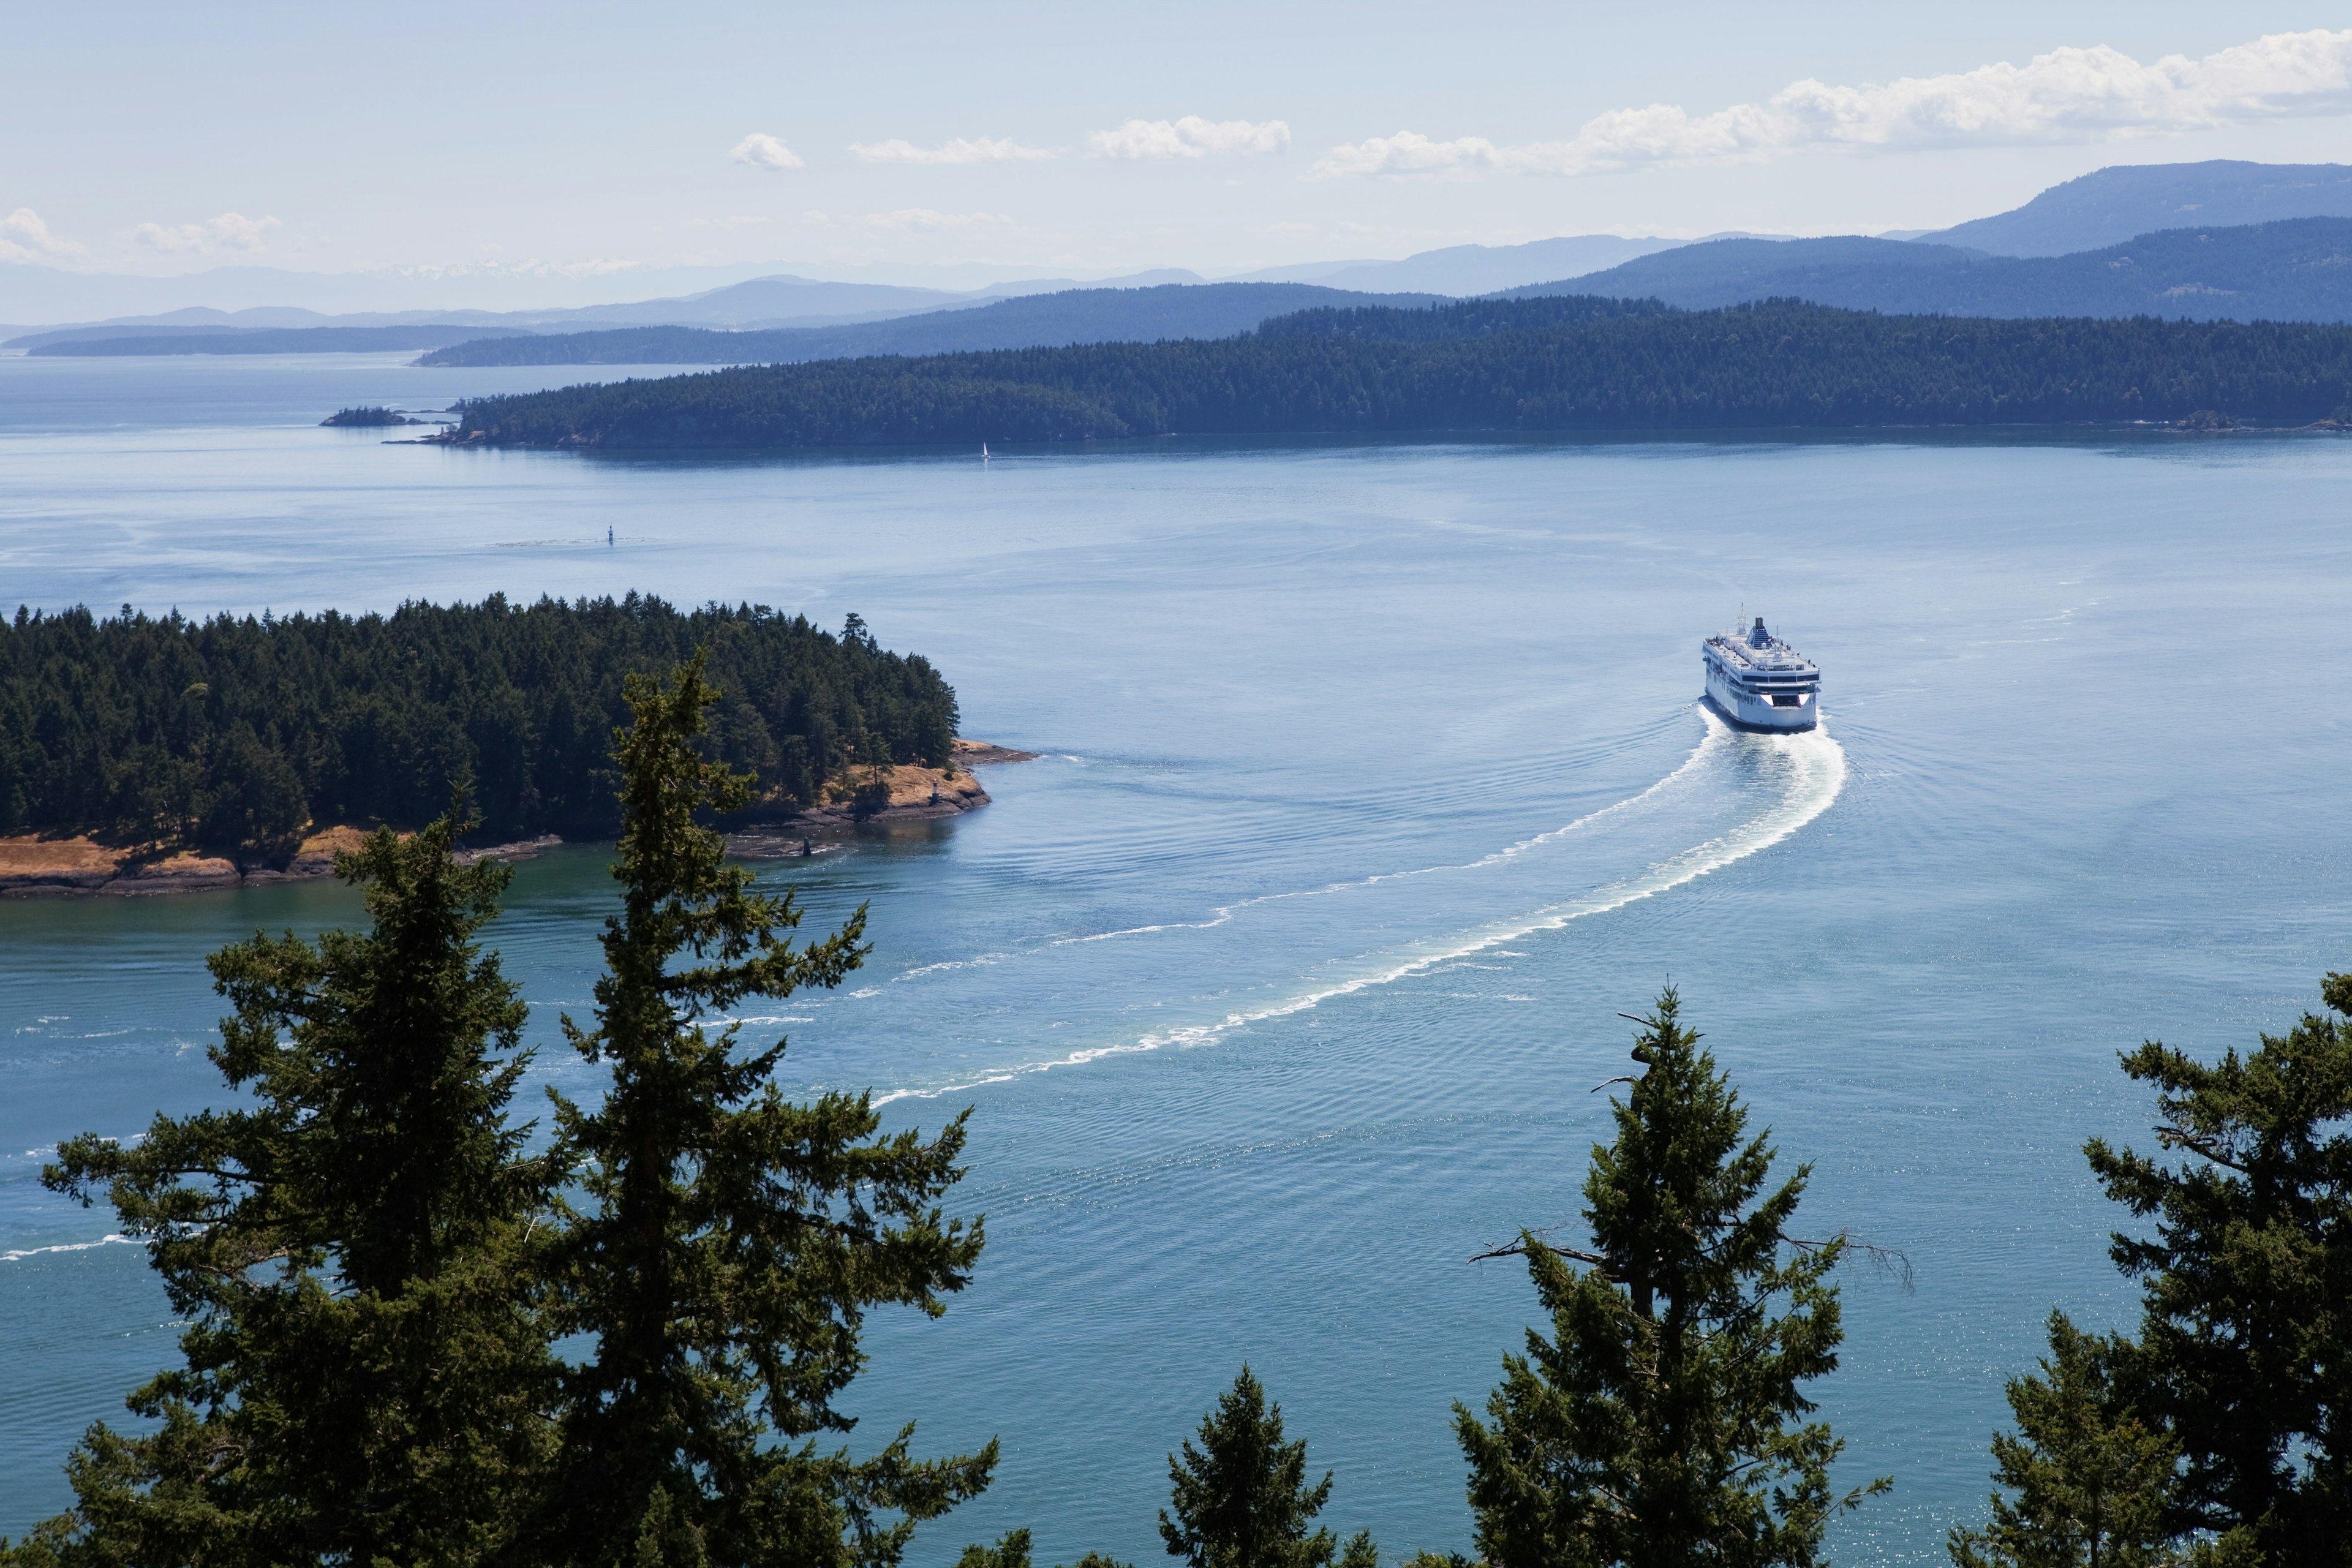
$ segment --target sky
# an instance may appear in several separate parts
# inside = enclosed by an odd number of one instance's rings
[[[497,4],[388,10],[316,4],[0,5],[0,318],[13,268],[171,275],[222,266],[574,279],[774,261],[815,277],[948,283],[1185,267],[1204,274],[1583,233],[1690,237],[1727,230],[1815,234],[1935,228],[2016,205],[2052,184],[2116,163],[2346,161],[2352,147],[2352,30],[2343,11],[2308,4],[1979,0],[1965,5],[1504,3],[1002,4]]]

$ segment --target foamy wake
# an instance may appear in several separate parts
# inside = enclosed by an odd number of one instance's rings
[[[1627,810],[1719,760],[1727,761],[1748,746],[1763,752],[1760,763],[1772,786],[1770,799],[1739,825],[1580,898],[1413,946],[1373,967],[1257,1007],[1236,1010],[1213,1022],[1173,1028],[930,1089],[902,1089],[875,1097],[877,1106],[908,1098],[929,1099],[1113,1056],[1210,1044],[1234,1031],[1313,1009],[1325,1002],[1419,975],[1435,967],[1501,948],[1504,944],[1670,891],[1784,841],[1828,810],[1846,784],[1845,752],[1823,729],[1784,737],[1737,733],[1710,710],[1700,708],[1708,732],[1676,770],[1638,795],[1461,867],[1395,872],[1294,894],[1273,894],[1248,903],[1318,894],[1444,869],[1473,869],[1505,860]]]
[[[118,1234],[110,1234],[91,1241],[0,1251],[0,1263],[8,1263],[44,1254],[78,1252],[114,1244],[137,1245],[135,1238]]]
[[[1452,863],[1380,873],[1333,882],[1320,887],[1264,895],[1211,910],[1211,919],[1192,922],[1166,922],[1058,940],[1045,945],[1054,947],[1101,942],[1173,930],[1210,930],[1228,922],[1239,911],[1265,904],[1321,897],[1425,876],[1472,871],[1504,863],[1629,811],[1680,784],[1721,751],[1735,732],[1708,709],[1698,709],[1708,726],[1698,744],[1676,769],[1640,792],[1563,825],[1510,845],[1469,862]]]

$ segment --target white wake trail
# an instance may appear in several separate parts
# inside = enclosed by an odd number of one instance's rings
[[[1612,911],[1687,884],[1786,840],[1824,813],[1843,791],[1849,773],[1843,749],[1822,729],[1787,736],[1748,736],[1738,733],[1712,712],[1703,709],[1709,734],[1682,768],[1642,795],[1594,814],[1582,823],[1645,798],[1707,757],[1730,753],[1743,742],[1767,752],[1765,764],[1781,774],[1777,796],[1767,807],[1737,826],[1579,899],[1464,932],[1434,945],[1424,945],[1381,967],[1325,984],[1264,1006],[1235,1011],[1214,1022],[1172,1028],[1125,1042],[1082,1049],[1051,1060],[1006,1068],[968,1081],[927,1089],[907,1089],[875,1097],[877,1106],[905,1098],[930,1099],[1112,1056],[1206,1045],[1237,1029],[1310,1010],[1329,1000],[1385,985],[1540,931],[1560,929],[1574,921]],[[1563,834],[1580,824],[1572,824],[1544,837]],[[1500,851],[1478,864],[1489,863],[1509,852]]]
[[[1054,940],[1033,952],[1173,931],[1211,930],[1229,922],[1238,911],[1271,903],[1321,897],[1398,880],[1439,874],[1475,870],[1509,860],[1637,806],[1686,779],[1732,734],[1731,730],[1706,708],[1699,709],[1708,726],[1697,745],[1674,771],[1636,794],[1471,861],[1377,873],[1307,889],[1262,895],[1210,910],[1211,918],[1199,921],[1170,921]],[[958,964],[934,964],[906,972],[899,979],[951,968]]]
[[[110,1245],[138,1245],[134,1237],[118,1234],[110,1234],[92,1241],[63,1244],[0,1251],[0,1263],[7,1263],[43,1254],[79,1252]]]

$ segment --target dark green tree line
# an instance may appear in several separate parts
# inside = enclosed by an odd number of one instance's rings
[[[2343,403],[2352,382],[2352,325],[2076,318],[2001,319],[1859,312],[1780,300],[1696,312],[1568,296],[1402,309],[1323,310],[1270,321],[1246,336],[778,364],[482,398],[467,404],[453,439],[493,444],[636,448],[1054,441],[1183,434],[1368,433],[1958,426],[2179,419],[2208,410],[2261,422],[2313,423]]]
[[[198,845],[263,859],[285,854],[308,822],[419,826],[438,813],[455,784],[468,784],[485,835],[609,837],[618,823],[608,736],[626,718],[625,679],[674,667],[701,646],[723,690],[700,747],[753,778],[755,798],[806,805],[856,766],[881,762],[946,765],[957,719],[955,694],[926,659],[884,651],[855,616],[838,637],[765,608],[710,606],[687,613],[635,594],[620,600],[404,606],[391,615],[186,618],[20,612],[0,626],[0,833],[97,830],[132,844]]]

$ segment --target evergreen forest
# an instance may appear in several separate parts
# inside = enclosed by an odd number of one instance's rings
[[[795,897],[760,891],[711,826],[752,800],[757,781],[709,754],[726,702],[699,648],[664,679],[632,672],[608,759],[618,836],[593,1013],[561,1024],[599,1093],[550,1093],[550,1125],[520,1118],[527,1005],[485,940],[511,872],[452,852],[474,824],[457,807],[406,838],[381,827],[336,868],[364,893],[365,930],[254,937],[213,954],[225,1109],[155,1117],[141,1139],[61,1135],[43,1184],[96,1206],[145,1247],[176,1320],[178,1359],[129,1395],[130,1423],[96,1419],[65,1459],[72,1505],[0,1549],[0,1568],[278,1568],[356,1564],[574,1568],[896,1568],[924,1530],[928,1561],[950,1562],[942,1518],[991,1486],[1002,1450],[929,1454],[913,1423],[852,1441],[844,1397],[872,1355],[861,1340],[870,1312],[944,1313],[982,1265],[985,1223],[959,1205],[971,1110],[887,1133],[867,1093],[787,1100],[774,1079],[788,1042],[746,1040],[739,1004],[837,986],[866,959],[866,910],[805,938]],[[1475,1255],[1526,1268],[1531,1322],[1483,1400],[1454,1403],[1468,1553],[1334,1529],[1334,1485],[1248,1363],[1171,1450],[1159,1540],[1183,1568],[1815,1568],[1902,1478],[1833,1472],[1847,1447],[1814,1397],[1843,1344],[1840,1271],[1895,1255],[1801,1211],[1811,1170],[1784,1161],[1668,988],[1634,1022],[1632,1073],[1611,1080],[1609,1138],[1585,1153],[1580,1215]],[[2336,1568],[2352,1540],[2352,1436],[2343,1423],[2352,1276],[2352,975],[2327,975],[2321,1013],[2214,1062],[2147,1042],[2119,1062],[2154,1100],[2150,1148],[2085,1144],[2090,1172],[2118,1208],[2112,1259],[2141,1289],[2137,1326],[2091,1333],[2053,1310],[2048,1356],[2008,1383],[2013,1426],[1991,1436],[1986,1510],[1949,1534],[1953,1568]],[[1035,1568],[1029,1526],[962,1548],[957,1568]],[[1129,1568],[1091,1550],[1076,1568]],[[1155,1524],[1138,1499],[1133,1541]]]
[[[0,833],[94,831],[123,845],[199,847],[260,862],[285,856],[311,822],[417,827],[443,812],[457,784],[468,787],[482,833],[504,841],[541,834],[609,837],[619,823],[608,749],[631,674],[668,669],[701,646],[724,692],[702,745],[751,778],[757,802],[805,805],[854,768],[880,763],[946,764],[958,720],[955,692],[924,658],[884,650],[854,615],[838,635],[763,607],[711,605],[688,612],[634,593],[621,599],[404,605],[391,615],[186,617],[20,611],[0,626]]]
[[[1244,336],[774,364],[482,398],[463,405],[450,441],[606,449],[1053,442],[1162,436],[1829,428],[2172,421],[2211,411],[2251,423],[2301,426],[2328,418],[2352,390],[2352,326],[2074,318],[2022,320],[1873,313],[1777,300],[1707,311],[1570,294],[1522,300],[1490,299],[1419,308],[1320,310],[1273,320]]]

